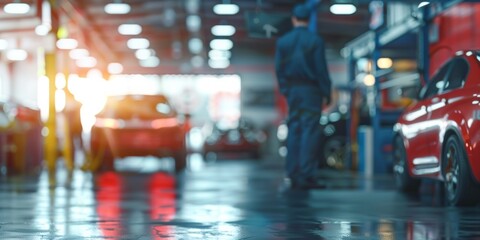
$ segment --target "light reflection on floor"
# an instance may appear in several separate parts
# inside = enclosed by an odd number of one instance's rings
[[[169,159],[132,158],[116,166],[125,165],[116,172],[104,172],[97,174],[75,171],[70,174],[61,169],[53,176],[44,171],[39,176],[11,177],[0,181],[0,239],[187,239],[390,239],[471,239],[480,236],[480,211],[479,207],[465,208],[446,207],[442,205],[438,183],[425,181],[421,189],[422,194],[414,197],[398,193],[394,188],[393,177],[388,175],[367,178],[346,172],[326,171],[321,175],[328,187],[323,190],[278,192],[283,179],[282,164],[276,161],[222,160],[212,163],[205,163],[198,154],[189,157],[189,168],[184,174],[173,175]]]

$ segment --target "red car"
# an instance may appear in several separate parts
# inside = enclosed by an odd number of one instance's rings
[[[394,127],[394,172],[399,189],[405,191],[418,190],[421,178],[428,178],[443,181],[446,195],[446,200],[449,205],[473,205],[479,202],[480,190],[479,184],[480,178],[480,52],[468,51],[452,58],[443,65],[420,91],[419,100],[406,109]]]
[[[219,127],[219,124],[214,124],[212,130],[206,138],[203,148],[203,152],[205,159],[209,160],[212,159],[216,159],[218,155],[225,156],[239,157],[241,156],[252,157],[259,160],[262,156],[262,147],[266,140],[267,136],[262,130],[256,127],[253,123],[246,119],[240,119],[237,127],[233,128],[223,129]]]
[[[179,120],[176,112],[170,104],[165,96],[161,95],[123,95],[121,96],[112,96],[108,98],[105,108],[96,116],[96,120],[91,132],[91,148],[92,158],[103,159],[102,167],[109,169],[113,168],[113,162],[116,157],[143,156],[172,157],[175,159],[175,171],[185,170],[186,163],[185,130],[183,124]]]

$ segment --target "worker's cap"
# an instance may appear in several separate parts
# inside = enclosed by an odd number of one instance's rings
[[[293,10],[293,16],[300,20],[308,20],[310,16],[310,9],[304,4],[296,4]]]

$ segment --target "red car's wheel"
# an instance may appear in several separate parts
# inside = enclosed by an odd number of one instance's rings
[[[478,202],[479,192],[480,191],[479,187],[472,178],[467,155],[459,140],[456,136],[450,136],[447,140],[442,154],[443,172],[443,176],[445,180],[445,192],[448,205],[457,206],[473,205]]]
[[[393,157],[394,159],[393,170],[397,187],[400,190],[404,192],[413,192],[418,191],[420,184],[420,180],[414,178],[409,174],[407,161],[406,158],[406,152],[404,144],[402,138],[399,136],[397,136],[394,141],[394,146]]]

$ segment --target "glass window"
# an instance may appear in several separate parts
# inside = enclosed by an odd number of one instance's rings
[[[449,75],[446,82],[445,81],[445,86],[444,91],[447,91],[463,87],[464,84],[466,79],[469,68],[468,62],[462,57],[459,58],[457,58],[452,61],[452,67]]]
[[[121,119],[139,118],[140,119],[154,119],[158,118],[163,117],[173,116],[174,112],[166,97],[159,95],[129,95],[125,96],[118,96],[110,97],[104,110],[99,116]]]
[[[449,62],[446,64],[434,75],[426,86],[420,93],[420,99],[426,99],[431,97],[439,93],[444,84],[443,83],[444,80],[450,66],[451,66],[451,62]]]

